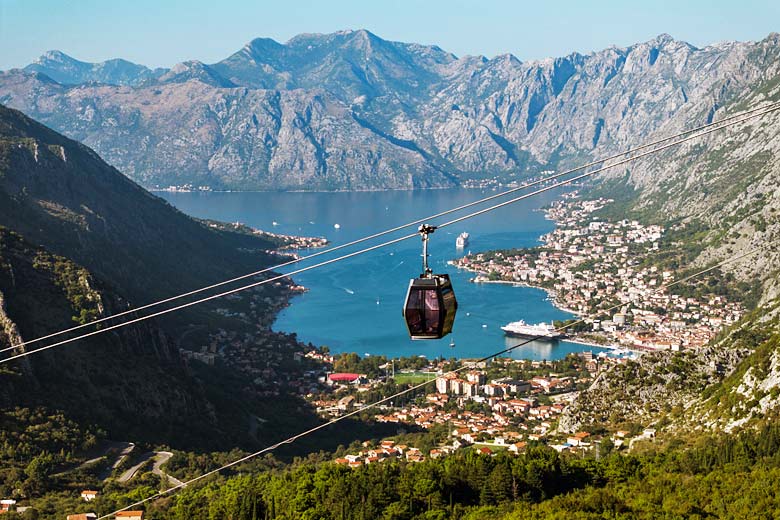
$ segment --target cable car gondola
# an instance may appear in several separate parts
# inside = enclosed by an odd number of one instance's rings
[[[423,248],[423,272],[420,277],[411,280],[408,289],[402,313],[412,340],[440,339],[452,331],[457,307],[457,302],[448,274],[434,274],[427,264],[427,251],[428,235],[434,232],[437,227],[423,224],[419,229],[422,236]]]

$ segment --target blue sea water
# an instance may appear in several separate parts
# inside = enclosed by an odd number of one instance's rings
[[[466,253],[539,244],[539,237],[554,228],[539,209],[560,194],[551,192],[436,231],[430,238],[429,261],[435,272],[450,273],[459,304],[453,334],[439,341],[410,341],[400,312],[409,280],[421,273],[421,245],[418,237],[294,276],[294,281],[309,288],[308,292],[294,298],[289,307],[280,313],[274,325],[275,330],[297,333],[300,340],[330,347],[331,351],[375,355],[474,358],[486,355],[519,343],[517,339],[505,338],[499,326],[521,319],[531,323],[567,318],[571,315],[554,307],[543,290],[505,285],[469,283],[474,274],[457,270],[446,262],[465,254],[455,248],[455,238],[464,230],[471,234]],[[470,189],[442,190],[333,193],[293,193],[271,192],[230,193],[158,193],[181,211],[194,216],[242,223],[276,233],[326,237],[335,246],[479,199],[495,192]],[[519,359],[559,359],[571,352],[600,349],[564,342],[533,342],[506,354]],[[286,272],[416,231],[416,227],[281,270]],[[430,222],[439,224],[466,213],[465,211]]]

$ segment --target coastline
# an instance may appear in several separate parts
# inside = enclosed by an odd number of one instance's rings
[[[600,348],[612,350],[623,350],[625,348],[618,345],[610,344],[600,344],[590,341],[583,340],[576,337],[566,337],[563,341],[574,343],[581,345]],[[629,348],[624,350],[630,350]]]
[[[271,330],[297,333],[304,342],[330,347],[333,352],[353,352],[405,356],[425,354],[429,357],[441,355],[447,358],[478,357],[486,352],[488,342],[500,350],[504,343],[503,332],[496,327],[484,330],[479,322],[460,319],[453,348],[449,340],[423,344],[410,341],[396,310],[398,288],[408,285],[409,276],[415,274],[420,252],[418,247],[409,248],[403,247],[384,255],[365,255],[367,275],[355,276],[348,274],[351,269],[319,275],[326,270],[313,271],[317,275],[293,276],[294,281],[311,289],[304,297],[294,293],[290,304],[274,320]],[[288,224],[299,211],[294,205],[268,211],[270,205],[258,206],[247,203],[238,214],[230,204],[214,202],[215,193],[188,194],[196,201],[185,205],[190,213],[216,219],[246,222],[247,226],[276,219],[290,228],[278,232],[284,233],[298,228]],[[553,229],[553,224],[534,208],[518,205],[510,214],[519,216],[508,224],[501,218],[499,224],[509,228],[510,240],[502,236],[485,240],[483,234],[494,231],[491,226],[468,228],[484,247],[512,246],[519,240],[530,245],[538,244],[540,235]],[[493,301],[496,297],[467,282],[471,274],[460,272],[458,283],[470,289],[457,292],[463,302],[472,298],[473,312],[495,316],[501,325],[513,320],[516,311],[514,291],[502,291],[501,302]],[[361,227],[389,226],[395,222],[395,211],[374,211],[388,206],[402,212],[417,207],[418,200],[391,194],[376,198],[372,195],[357,198],[377,207],[354,212]],[[328,300],[338,303],[343,311],[355,315],[365,315],[370,327],[356,327],[344,334],[336,320],[326,320],[317,306],[328,305]],[[332,228],[327,213],[312,212],[299,219],[301,224],[314,220],[318,225],[303,228],[309,235],[328,233]],[[529,290],[523,298],[530,305],[546,307],[547,311],[542,314],[567,319],[570,315],[557,312],[545,299],[548,295]],[[453,196],[469,201],[473,196],[459,191],[453,194],[436,190],[428,197],[419,200],[436,205],[450,203]],[[338,242],[361,234],[357,226],[342,226],[341,234],[332,236]],[[545,351],[528,349],[527,359],[553,359],[559,356]],[[561,358],[571,351],[580,351],[575,344],[565,344],[557,349]],[[439,260],[444,262],[460,255],[453,246],[449,252],[444,250]],[[361,219],[361,215],[375,215],[381,216],[374,224]],[[501,315],[490,314],[498,302],[503,305]],[[262,196],[247,198],[249,202],[271,200]],[[529,235],[522,233],[527,227],[534,231]],[[294,194],[284,201],[298,201]],[[451,237],[441,237],[453,243],[456,233]],[[330,196],[326,195],[317,200],[330,201]],[[306,254],[300,251],[287,251],[286,253]],[[302,234],[293,230],[292,235]]]
[[[723,326],[735,323],[746,313],[742,304],[706,290],[693,296],[666,290],[669,280],[681,275],[678,268],[654,257],[666,230],[661,226],[628,219],[614,220],[600,218],[597,212],[612,200],[600,198],[595,200],[559,202],[549,207],[545,216],[554,223],[554,231],[540,237],[541,247],[508,248],[467,255],[451,262],[457,267],[477,274],[469,281],[477,283],[501,283],[545,289],[555,307],[581,318],[570,320],[572,336],[579,337],[582,344],[599,346],[603,343],[635,351],[692,349],[703,346],[716,337]]]
[[[553,289],[536,285],[532,285],[526,282],[521,282],[506,280],[491,280],[483,279],[484,275],[478,272],[458,265],[453,261],[447,262],[459,269],[473,273],[478,275],[468,281],[472,283],[510,285],[513,287],[526,287],[532,289],[538,289],[547,293],[548,298],[556,308],[580,318],[584,315],[563,306],[558,299],[558,293]],[[575,336],[569,336],[560,340],[588,347],[602,348],[609,350],[624,350],[629,353],[636,355],[642,354],[640,351],[632,349],[612,343],[607,343],[603,344],[585,340]]]
[[[559,300],[557,292],[553,289],[545,287],[533,285],[526,282],[503,280],[494,280],[480,279],[480,277],[485,276],[482,273],[459,266],[454,261],[450,261],[447,263],[457,268],[470,272],[477,273],[476,277],[469,279],[470,283],[481,284],[497,284],[510,285],[516,287],[522,287],[535,289],[544,291],[547,295],[549,300],[558,309],[578,317],[583,316],[580,312],[573,310],[562,305]]]
[[[459,265],[457,260],[451,260],[446,263],[452,266],[477,275],[469,279],[469,283],[482,284],[496,284],[509,285],[515,287],[522,287],[535,289],[544,291],[547,295],[548,300],[558,309],[568,313],[578,318],[582,318],[584,314],[564,306],[555,290],[550,288],[531,284],[527,282],[511,280],[489,280],[483,272],[472,269]],[[569,336],[561,339],[566,342],[585,346],[610,350],[623,350],[637,356],[640,352],[612,342],[601,344],[595,342],[582,339],[576,336]],[[539,209],[545,213],[545,219],[554,222],[557,228],[559,222],[547,211],[541,208]],[[546,235],[542,235],[540,242],[541,247],[546,245]]]
[[[553,289],[537,286],[522,282],[503,280],[491,280],[479,279],[479,274],[477,277],[470,279],[470,283],[487,284],[499,284],[536,289],[541,290],[547,293],[549,299],[557,309],[564,311],[578,317],[582,317],[582,314],[562,306],[557,299],[557,294]],[[618,345],[612,343],[600,344],[592,341],[588,341],[575,336],[569,336],[560,340],[585,346],[613,350],[625,350],[634,354],[638,353],[637,351]],[[476,272],[464,268],[463,269],[472,272]],[[450,262],[452,266],[455,262]]]

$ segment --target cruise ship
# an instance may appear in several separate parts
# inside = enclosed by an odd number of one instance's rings
[[[516,322],[512,322],[500,328],[509,336],[542,340],[553,341],[564,337],[564,334],[556,330],[552,324],[545,323],[541,323],[534,325],[527,324],[522,320]]]
[[[469,243],[469,239],[470,235],[466,232],[462,232],[456,239],[456,247],[459,248],[465,248]]]

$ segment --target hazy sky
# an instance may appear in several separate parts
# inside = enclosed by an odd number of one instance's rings
[[[427,0],[273,0],[0,0],[0,69],[24,66],[47,50],[57,49],[85,61],[100,61],[118,56],[150,66],[169,66],[189,58],[211,63],[230,55],[254,37],[270,37],[282,42],[301,32],[331,32],[342,29],[365,28],[386,39],[432,44],[459,55],[512,53],[522,60],[565,55],[574,51],[586,52],[643,41],[664,32],[698,46],[725,40],[759,40],[772,31],[780,31],[780,0],[661,0],[637,2],[610,0],[503,1]]]

